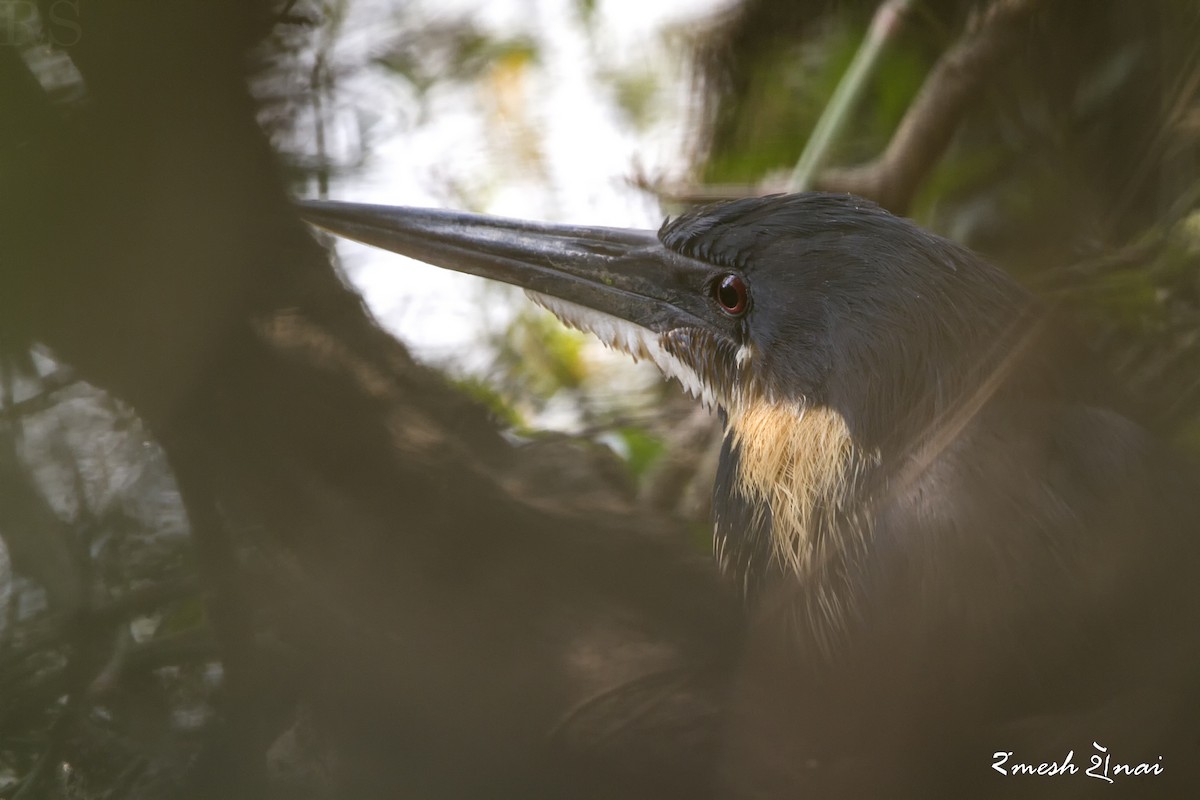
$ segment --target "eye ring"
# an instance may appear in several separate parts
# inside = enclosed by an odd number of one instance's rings
[[[740,317],[747,311],[749,304],[749,293],[745,282],[739,275],[732,273],[725,273],[717,278],[712,284],[710,292],[713,300],[724,313],[733,317]]]

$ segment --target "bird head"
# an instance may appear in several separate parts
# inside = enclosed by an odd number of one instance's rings
[[[300,204],[305,219],[332,232],[437,265],[515,284],[568,325],[590,332],[612,347],[654,362],[664,374],[722,413],[727,435],[714,504],[719,560],[748,580],[770,563],[800,574],[826,559],[828,530],[853,510],[864,484],[881,463],[910,454],[916,440],[957,405],[1001,353],[1029,298],[1008,276],[964,250],[858,197],[808,193],[739,200],[692,210],[654,231],[541,224],[446,211],[313,201]]]

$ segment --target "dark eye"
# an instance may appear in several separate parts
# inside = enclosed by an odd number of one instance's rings
[[[732,316],[740,316],[747,310],[748,302],[748,290],[742,278],[734,274],[727,274],[720,277],[712,286],[712,297],[724,312]]]

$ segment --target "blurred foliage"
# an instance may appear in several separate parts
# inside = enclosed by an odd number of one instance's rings
[[[521,430],[525,429],[526,425],[522,416],[509,400],[490,382],[475,376],[467,376],[452,380],[454,386],[488,410],[497,423],[507,428]]]
[[[633,477],[637,479],[644,477],[652,466],[665,454],[666,444],[662,438],[654,436],[644,428],[627,426],[616,429],[615,433],[619,436],[622,443],[626,462]]]
[[[365,168],[377,141],[396,134],[396,123],[409,130],[431,122],[428,99],[434,88],[458,85],[475,86],[500,72],[533,63],[539,58],[538,43],[529,35],[500,36],[481,27],[468,12],[451,15],[433,10],[421,3],[395,3],[373,8],[384,13],[370,31],[371,45],[362,47],[363,30],[347,30],[355,5],[352,0],[297,0],[289,3],[254,52],[253,85],[259,119],[298,187],[315,179],[324,193],[332,176],[351,174]],[[360,78],[373,72],[386,75],[388,91],[381,98],[378,85],[364,87]],[[358,48],[348,43],[360,39]]]
[[[575,5],[577,13],[582,20],[587,24],[594,16],[597,5],[597,0],[575,0]]]
[[[861,43],[875,3],[847,3],[825,12],[821,7],[831,4],[748,2],[731,13],[734,19],[700,42],[698,57],[704,80],[702,127],[696,132],[700,143],[701,174],[707,182],[752,182],[774,171],[790,171],[801,153],[805,141]],[[874,77],[847,127],[850,135],[836,143],[832,160],[851,163],[871,157],[881,151],[948,37],[941,28],[923,28],[917,36],[910,25],[882,55]]]
[[[633,130],[643,131],[659,117],[659,104],[662,100],[662,87],[654,73],[641,70],[606,70],[602,69],[600,73],[601,79],[610,86],[616,106],[621,111],[625,121]]]
[[[1186,439],[1200,426],[1200,401],[1194,376],[1200,374],[1198,264],[1183,232],[1200,199],[1200,3],[1166,0],[1132,4],[1114,0],[1070,0],[1042,4],[1031,20],[1018,52],[998,69],[960,123],[953,145],[921,189],[911,213],[918,221],[980,251],[1060,302],[1062,310],[1081,319],[1089,334],[1135,397],[1172,399],[1147,403],[1156,423]],[[827,98],[843,72],[877,5],[873,0],[747,0],[704,40],[698,56],[705,87],[696,169],[708,181],[757,182],[792,167]],[[928,71],[973,15],[988,4],[971,0],[928,0],[909,16],[887,51],[830,162],[845,166],[868,162],[883,150]]]
[[[561,389],[578,389],[587,373],[582,357],[585,338],[583,334],[566,328],[550,315],[536,310],[520,312],[497,343],[497,364],[516,384],[517,394],[531,394],[538,397],[548,397]]]
[[[627,356],[609,352],[592,336],[563,326],[548,312],[525,305],[486,339],[481,348],[488,356],[488,364],[480,374],[465,373],[453,365],[448,366],[454,385],[489,411],[494,419],[514,440],[527,443],[571,441],[589,451],[603,450],[622,465],[625,480],[639,493],[644,493],[655,479],[655,468],[671,447],[672,428],[695,411],[694,403],[673,383],[664,382],[656,368],[647,363],[631,365]],[[484,292],[493,301],[508,297],[508,292]]]
[[[36,797],[92,798],[138,782],[152,782],[168,763],[181,770],[194,751],[197,734],[212,713],[219,688],[219,671],[194,573],[186,517],[163,453],[131,410],[41,357],[4,369],[0,430],[0,548],[11,555],[13,574],[0,574],[0,594],[11,594],[0,620],[0,797],[12,797],[30,775],[41,774]],[[62,720],[75,719],[86,695],[88,711],[73,727],[70,765],[46,760],[63,744]]]
[[[392,40],[384,53],[375,57],[374,62],[411,84],[421,94],[425,94],[436,84],[448,82],[470,82],[478,79],[497,63],[523,64],[538,58],[538,49],[535,41],[527,36],[496,38],[483,32],[466,16],[453,20],[435,20],[418,28],[409,28]]]

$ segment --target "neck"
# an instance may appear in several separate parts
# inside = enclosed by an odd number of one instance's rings
[[[760,402],[725,412],[726,434],[714,506],[722,510],[715,521],[717,559],[723,570],[742,574],[747,592],[774,571],[803,579],[818,578],[838,559],[863,549],[869,529],[854,518],[865,473],[879,460],[877,454],[865,453],[855,445],[843,416],[829,407]]]

